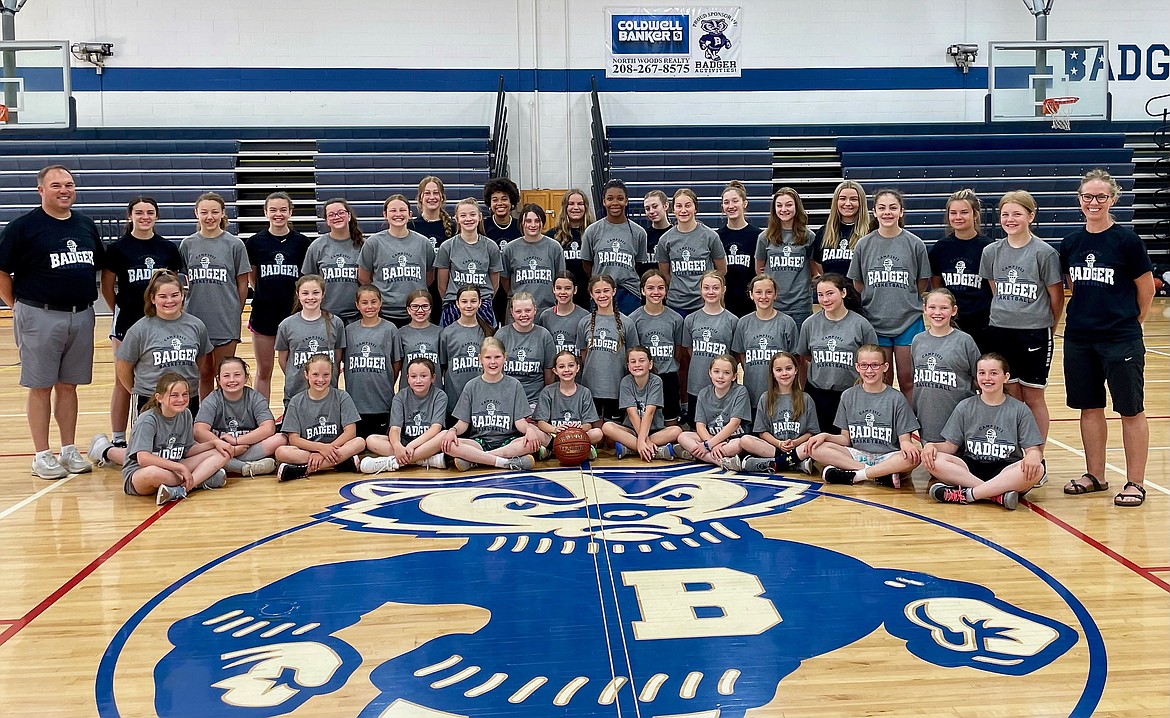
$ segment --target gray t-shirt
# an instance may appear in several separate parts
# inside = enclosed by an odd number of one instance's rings
[[[275,343],[275,350],[289,352],[285,372],[284,395],[285,405],[292,397],[308,388],[303,370],[304,366],[313,355],[323,352],[333,363],[336,350],[345,348],[345,328],[341,319],[336,316],[330,316],[328,326],[323,314],[314,320],[306,320],[299,312],[282,320],[278,327]],[[332,386],[337,387],[340,369],[336,364],[333,368]]]
[[[584,350],[588,350],[578,381],[589,388],[596,399],[618,399],[619,381],[627,373],[626,350],[640,343],[636,327],[631,318],[625,315],[587,314],[579,321],[577,354],[581,357]],[[619,317],[621,321],[620,338],[616,321]]]
[[[985,462],[1016,461],[1022,459],[1025,449],[1043,445],[1043,440],[1033,414],[1026,404],[1009,396],[998,406],[987,405],[980,396],[972,396],[960,402],[942,430],[942,435],[945,440],[959,447],[962,455],[972,460]]]
[[[810,359],[808,371],[808,384],[817,388],[842,392],[857,382],[858,376],[855,366],[857,349],[864,344],[877,344],[877,335],[869,321],[856,312],[848,311],[842,319],[833,321],[822,312],[818,312],[809,317],[802,325],[796,349],[797,353]]]
[[[564,351],[571,351],[579,354],[578,337],[578,328],[582,317],[589,316],[589,311],[575,305],[573,311],[567,315],[558,315],[553,306],[540,312],[536,323],[548,330],[553,338],[557,352]]]
[[[733,418],[739,418],[741,421],[730,437],[733,438],[744,435],[750,426],[752,408],[750,399],[746,388],[734,382],[722,398],[717,395],[714,386],[709,384],[698,394],[695,412],[695,424],[704,424],[709,434],[714,435],[725,429]]]
[[[631,318],[637,329],[640,342],[649,349],[653,363],[653,371],[657,374],[664,374],[679,371],[679,365],[675,350],[679,346],[687,347],[683,334],[684,319],[678,312],[668,306],[658,315],[649,314],[643,306],[633,312]]]
[[[540,393],[533,417],[534,421],[544,421],[558,428],[563,424],[573,422],[592,424],[601,420],[588,387],[578,384],[572,396],[561,393],[559,382],[546,386]]]
[[[812,312],[813,296],[809,264],[810,251],[815,235],[812,230],[806,228],[806,238],[804,244],[795,244],[792,230],[782,230],[781,244],[773,244],[767,239],[766,229],[758,237],[755,252],[755,261],[764,263],[764,273],[773,278],[777,284],[778,289],[774,303],[775,308],[793,316],[806,317]]]
[[[636,269],[636,263],[649,261],[647,246],[647,234],[644,228],[629,220],[621,224],[612,224],[604,217],[589,225],[582,234],[582,261],[592,263],[592,276],[609,275],[619,286],[640,297],[639,276]]]
[[[911,344],[913,363],[913,408],[921,424],[920,436],[923,442],[940,442],[942,428],[959,402],[977,393],[974,378],[980,351],[971,336],[956,329],[943,337],[935,337],[928,331],[917,334]]]
[[[519,332],[511,324],[496,332],[495,336],[504,344],[506,355],[504,372],[521,382],[530,403],[535,402],[545,385],[545,369],[553,368],[556,352],[555,343],[551,335],[545,328],[535,325],[527,332]]]
[[[815,404],[809,395],[802,392],[803,400],[803,412],[797,416],[792,403],[792,395],[778,395],[772,413],[767,412],[767,396],[761,396],[757,402],[753,430],[758,436],[767,433],[780,441],[796,439],[806,433],[814,435],[821,432]]]
[[[449,269],[449,278],[443,298],[445,302],[453,302],[456,298],[459,288],[466,285],[475,286],[480,289],[481,299],[490,300],[494,292],[489,274],[502,272],[502,259],[499,244],[480,234],[475,244],[469,244],[458,234],[442,242],[436,254],[434,264],[436,268]]]
[[[137,458],[138,452],[147,452],[170,461],[180,461],[194,444],[193,429],[193,420],[189,410],[185,409],[171,418],[167,418],[157,409],[142,412],[137,418],[130,434],[122,472],[123,479],[128,482],[132,476],[141,466]]]
[[[250,274],[251,267],[245,245],[238,237],[225,231],[215,238],[206,238],[196,233],[181,241],[179,251],[187,268],[189,288],[184,309],[203,321],[213,345],[219,346],[240,339],[242,307],[237,282],[238,276]]]
[[[275,420],[269,405],[260,393],[250,387],[244,386],[241,398],[236,401],[230,401],[225,397],[220,389],[216,389],[200,402],[196,422],[206,424],[218,434],[243,435],[255,430],[265,421]]]
[[[650,434],[662,430],[665,426],[663,414],[664,394],[662,381],[660,377],[654,374],[649,374],[645,387],[638,387],[634,377],[629,375],[624,376],[621,381],[618,402],[618,406],[622,413],[622,425],[629,429],[635,430],[629,419],[626,409],[632,407],[636,408],[639,417],[643,417],[648,406],[657,407],[651,421]]]
[[[152,396],[162,375],[167,372],[176,372],[184,378],[192,389],[197,388],[199,379],[198,359],[212,352],[212,344],[204,324],[199,318],[187,312],[182,312],[175,320],[166,320],[159,317],[144,317],[133,324],[127,332],[115,355],[116,359],[133,364],[134,394],[148,397]]]
[[[448,400],[446,394],[436,386],[432,386],[424,396],[418,397],[411,388],[405,388],[396,394],[391,404],[389,426],[401,428],[401,443],[405,445],[424,434],[432,425],[445,426],[448,412]]]
[[[352,399],[345,391],[330,387],[328,394],[320,400],[312,399],[306,390],[293,398],[287,407],[282,421],[281,432],[288,434],[295,433],[305,440],[323,443],[330,443],[340,435],[349,424],[356,424],[361,418]]]
[[[1053,326],[1051,303],[1047,288],[1062,281],[1059,252],[1040,239],[1034,237],[1021,248],[1012,247],[1006,238],[998,240],[984,248],[980,263],[980,276],[995,283],[990,315],[990,326],[1020,329],[1045,329]]]
[[[900,450],[899,435],[911,433],[919,429],[919,423],[904,395],[893,387],[885,386],[880,393],[868,393],[860,384],[846,390],[842,395],[833,424],[848,432],[851,447],[879,455]]]
[[[848,272],[848,278],[863,283],[861,298],[863,312],[879,336],[894,337],[903,333],[922,316],[922,301],[916,281],[930,278],[931,274],[927,249],[919,237],[903,229],[893,238],[884,238],[876,230],[859,239]]]
[[[419,233],[409,230],[406,237],[398,238],[391,235],[387,229],[367,238],[359,254],[359,268],[370,273],[373,285],[377,287],[382,297],[381,314],[387,318],[402,320],[407,318],[406,299],[412,291],[427,289],[426,274],[434,267],[435,251],[430,240]]]
[[[389,321],[381,320],[375,327],[363,327],[359,321],[348,325],[345,330],[345,359],[344,364],[345,386],[360,414],[380,414],[389,412],[394,390],[394,363],[401,359],[401,348],[397,328]]]
[[[481,439],[490,444],[501,443],[519,435],[514,425],[518,420],[527,418],[530,414],[529,405],[523,388],[517,380],[505,375],[498,382],[490,383],[478,376],[469,381],[459,395],[453,414],[456,419],[467,422],[470,427],[465,435],[469,439]]]
[[[356,307],[356,291],[359,286],[357,272],[361,251],[351,239],[335,240],[326,234],[318,237],[310,244],[302,265],[302,274],[316,274],[322,277],[326,285],[325,296],[322,307],[348,323],[358,318],[359,313]]]
[[[726,259],[726,252],[718,233],[700,222],[691,232],[682,232],[674,225],[663,234],[655,248],[655,261],[669,266],[670,278],[666,302],[670,307],[689,312],[699,309],[703,303],[699,290],[702,274],[714,268],[714,260]]]
[[[479,376],[482,370],[479,360],[479,353],[485,334],[478,324],[470,327],[454,322],[441,330],[439,347],[441,363],[444,367],[444,389],[449,401],[449,407],[453,409],[465,385],[472,379]]]
[[[771,359],[777,352],[784,351],[793,353],[798,341],[799,331],[794,320],[779,310],[771,320],[759,319],[754,312],[739,318],[733,338],[732,351],[743,356],[743,384],[747,389],[752,405],[767,391],[771,377]]]
[[[436,386],[443,387],[443,375],[440,358],[440,342],[441,330],[439,326],[431,324],[424,328],[418,330],[408,325],[402,327],[398,330],[401,348],[399,354],[402,360],[403,373],[405,374],[410,362],[417,357],[422,357],[431,360],[436,369]]]
[[[708,371],[711,363],[719,354],[730,354],[738,318],[733,314],[725,309],[714,315],[708,314],[701,309],[685,316],[683,335],[691,354],[686,391],[690,394],[697,396],[703,388],[710,385]]]
[[[508,243],[502,253],[503,272],[509,279],[511,296],[521,291],[531,293],[535,300],[538,312],[554,305],[555,301],[552,289],[557,274],[565,270],[565,262],[564,251],[560,243],[553,239],[542,235],[536,242],[530,242],[525,239],[514,240]]]

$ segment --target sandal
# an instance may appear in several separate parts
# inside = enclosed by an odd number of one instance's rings
[[[1064,493],[1070,495],[1079,495],[1088,493],[1104,491],[1109,488],[1108,482],[1102,482],[1091,474],[1086,473],[1081,475],[1081,479],[1088,478],[1092,486],[1079,483],[1076,479],[1070,481],[1063,489]]]
[[[1115,506],[1124,507],[1140,507],[1144,503],[1146,492],[1145,487],[1133,482],[1126,482],[1121,492],[1114,497],[1114,502]],[[1131,488],[1138,490],[1138,494],[1126,494],[1125,491]]]

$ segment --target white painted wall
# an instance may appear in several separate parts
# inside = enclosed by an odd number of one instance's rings
[[[455,0],[400,1],[335,0],[331,2],[207,0],[194,5],[173,0],[31,0],[17,18],[18,38],[114,42],[111,72],[156,68],[407,68],[461,70],[583,70],[605,75],[606,6],[637,6],[617,0],[502,0],[478,3]],[[743,68],[875,68],[952,67],[943,48],[959,41],[981,46],[977,64],[985,67],[989,40],[1033,40],[1035,22],[1019,0],[951,0],[933,3],[860,0],[819,3],[737,0],[743,6]],[[347,92],[280,90],[222,92],[196,82],[182,91],[80,91],[75,93],[82,126],[488,124],[492,115],[495,94],[481,86],[474,91],[397,92],[389,89]],[[983,88],[963,90],[846,91],[604,92],[603,111],[609,124],[687,124],[977,121],[983,119]],[[589,99],[584,92],[511,92],[511,161],[514,177],[522,187],[589,186]],[[1048,27],[1049,39],[1109,39],[1115,66],[1119,65],[1118,43],[1147,48],[1170,43],[1170,16],[1164,0],[1128,0],[1104,8],[1099,0],[1057,0]],[[1148,97],[1170,91],[1170,57],[1154,50],[1152,71],[1144,56],[1139,78],[1111,83],[1115,119],[1145,119],[1142,107]]]

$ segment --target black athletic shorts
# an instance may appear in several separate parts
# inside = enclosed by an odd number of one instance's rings
[[[1144,381],[1145,347],[1141,337],[1115,342],[1079,342],[1066,339],[1064,345],[1064,367],[1067,405],[1074,409],[1100,409],[1106,406],[1106,384],[1112,398],[1114,411],[1124,417],[1135,416],[1144,411]]]
[[[992,345],[996,351],[1005,357],[1009,363],[1010,382],[1018,382],[1026,387],[1043,388],[1047,386],[1053,350],[1053,334],[1051,329],[1021,329],[998,327],[992,327],[989,331]]]

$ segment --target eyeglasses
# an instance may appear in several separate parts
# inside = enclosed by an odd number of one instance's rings
[[[347,217],[350,213],[346,210],[341,210],[337,211],[331,212],[325,215],[327,219],[339,219]]]
[[[424,311],[430,309],[430,304],[408,304],[408,309],[412,311]]]
[[[858,363],[857,366],[859,370],[876,370],[881,369],[886,365],[883,363]]]
[[[1103,204],[1111,198],[1111,195],[1105,194],[1080,194],[1079,196],[1082,201],[1087,204],[1095,203]]]

